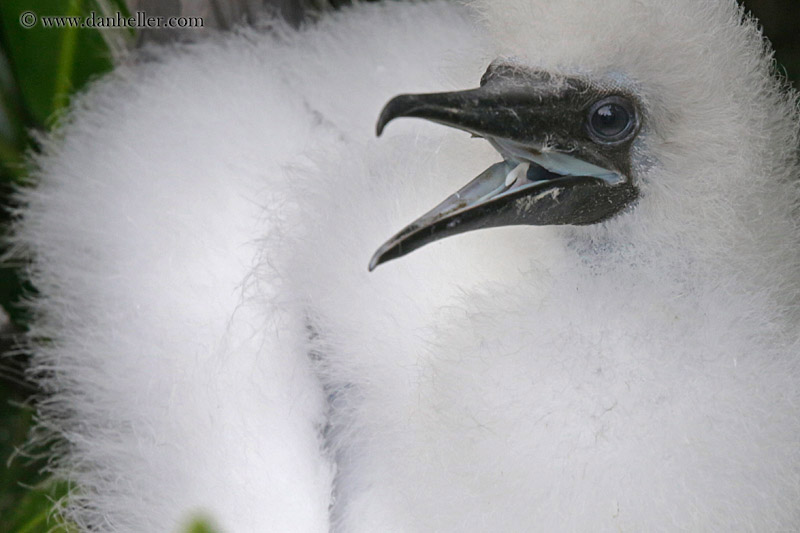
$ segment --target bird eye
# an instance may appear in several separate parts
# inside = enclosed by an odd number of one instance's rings
[[[617,96],[611,96],[596,102],[590,109],[587,126],[590,134],[594,140],[603,143],[618,143],[629,139],[635,133],[638,122],[634,106],[627,99]]]

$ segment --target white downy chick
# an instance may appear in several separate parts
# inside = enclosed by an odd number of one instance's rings
[[[90,531],[169,531],[201,509],[225,531],[512,531],[791,530],[800,526],[800,443],[798,343],[797,114],[794,97],[777,78],[756,24],[731,0],[505,0],[461,6],[441,3],[360,5],[301,30],[245,30],[191,46],[156,51],[157,61],[121,67],[83,94],[37,161],[37,187],[27,191],[16,240],[34,256],[36,371],[49,396],[41,403],[42,425],[62,441],[56,471],[76,484],[66,515]],[[369,257],[387,237],[427,211],[410,231],[387,241],[371,266],[427,244],[412,254],[367,272]],[[386,107],[374,139],[373,124],[394,94],[475,88],[485,77],[476,92],[400,97]],[[491,142],[420,120],[387,121],[412,115],[466,130]],[[471,232],[430,244],[434,240],[482,226],[534,224]],[[482,178],[430,211],[477,174]]]

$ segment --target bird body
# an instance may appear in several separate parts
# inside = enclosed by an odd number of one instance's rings
[[[197,510],[208,514],[226,531],[518,531],[791,530],[800,525],[800,440],[798,347],[797,112],[793,95],[776,79],[761,34],[732,1],[532,0],[505,0],[466,7],[440,2],[357,6],[295,32],[274,24],[154,53],[155,61],[122,65],[83,94],[37,161],[37,187],[23,192],[24,208],[15,239],[33,255],[35,371],[49,396],[41,402],[42,427],[61,442],[57,473],[77,483],[66,514],[88,531],[172,531]],[[630,142],[630,179],[639,196],[608,219],[591,225],[519,226],[465,233],[367,272],[368,259],[383,240],[501,158],[488,142],[434,124],[408,120],[390,124],[380,140],[372,132],[383,104],[397,93],[473,88],[497,58],[512,72],[547,72],[547,86],[556,95],[573,80],[635,96],[642,128]],[[559,188],[543,192],[558,204]]]

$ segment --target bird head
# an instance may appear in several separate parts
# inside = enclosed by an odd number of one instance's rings
[[[768,49],[756,25],[733,0],[676,0],[672,2],[620,0],[599,3],[582,0],[505,0],[473,4],[494,39],[493,57],[477,88],[460,91],[396,96],[386,104],[376,125],[379,136],[390,121],[402,117],[421,118],[461,130],[490,142],[499,158],[478,176],[388,240],[373,256],[369,269],[443,238],[478,229],[507,225],[616,227],[639,232],[658,227],[655,242],[670,230],[674,241],[713,225],[713,240],[731,240],[719,232],[752,236],[753,248],[766,233],[774,232],[777,218],[787,219],[797,192],[787,194],[787,185],[796,171],[796,109],[773,72]]]
[[[613,216],[634,201],[638,194],[632,175],[631,147],[640,129],[641,105],[634,94],[612,85],[596,84],[579,77],[563,77],[519,66],[507,61],[497,61],[488,68],[478,88],[465,91],[397,96],[384,107],[377,125],[378,136],[388,122],[398,117],[419,117],[460,129],[487,140],[498,152],[502,158],[436,207],[404,229],[379,249],[370,265],[370,270],[381,262],[397,257],[438,239],[481,228],[508,225],[528,225],[594,224]]]

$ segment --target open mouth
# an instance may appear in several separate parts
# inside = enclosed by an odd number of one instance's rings
[[[462,203],[465,207],[478,205],[484,201],[504,198],[517,192],[526,191],[538,186],[555,184],[560,179],[572,177],[594,178],[612,186],[623,182],[625,178],[618,173],[587,162],[563,152],[538,150],[506,139],[496,138],[487,139],[504,158],[503,162],[493,165],[459,191],[437,207],[441,208],[451,202]]]
[[[369,269],[440,239],[477,229],[514,225],[582,225],[599,223],[615,215],[637,198],[638,191],[630,175],[631,145],[641,125],[637,102],[630,96],[597,88],[579,78],[564,79],[512,65],[490,64],[479,88],[453,92],[399,95],[390,100],[381,111],[375,131],[379,136],[388,123],[399,117],[420,118],[458,129],[487,140],[500,154],[502,161],[491,166],[447,199],[402,230],[379,248],[370,261]]]

